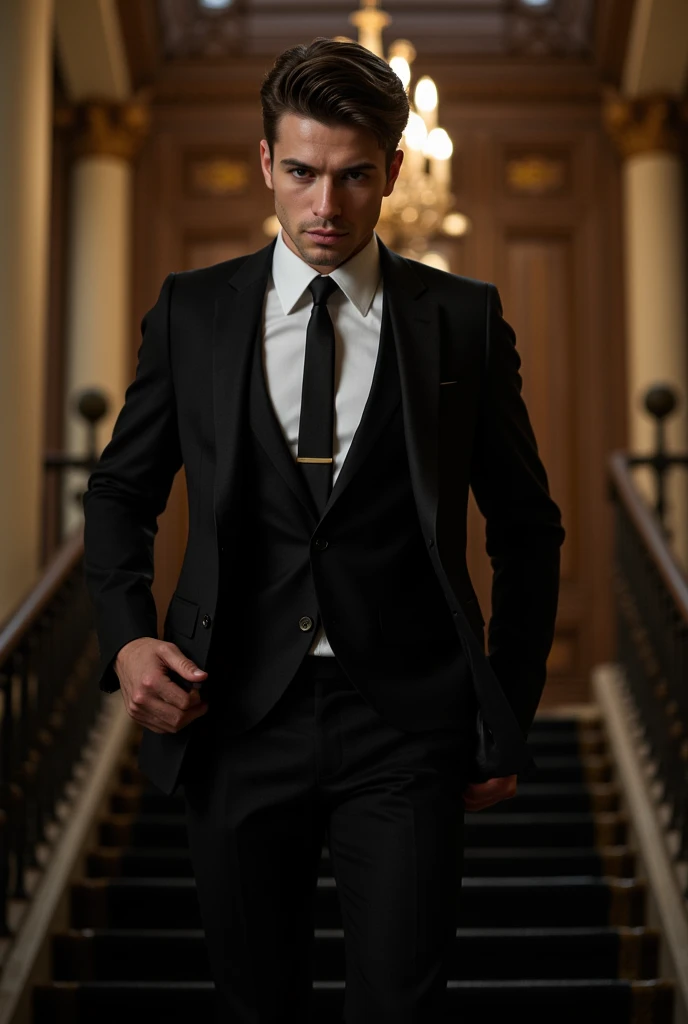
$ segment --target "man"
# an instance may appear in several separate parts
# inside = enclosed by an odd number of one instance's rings
[[[555,624],[562,529],[520,392],[519,359],[495,286],[431,269],[390,252],[374,235],[382,198],[393,191],[404,154],[397,148],[409,111],[404,88],[386,63],[356,44],[320,40],[283,52],[262,86],[261,168],[283,230],[260,252],[198,271],[169,275],[144,323],[136,378],[85,495],[86,574],[97,616],[104,690],[121,689],[128,713],[144,727],[140,766],[167,794],[183,782],[190,848],[218,1000],[218,1021],[309,1020],[314,889],[321,846],[327,837],[346,932],[346,1022],[432,1023],[441,1020],[461,872],[463,814],[515,795],[517,776],[532,767],[524,740],[540,698]],[[182,463],[189,496],[189,544],[160,642],[151,590],[155,526]],[[466,505],[470,486],[486,519],[487,545],[494,571],[488,657],[484,654],[483,621],[466,567]]]

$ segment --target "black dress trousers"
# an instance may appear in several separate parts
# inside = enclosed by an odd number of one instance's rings
[[[311,1021],[315,898],[319,859],[324,840],[328,844],[345,934],[346,978],[344,1017],[345,1024],[438,1024],[443,1020],[449,957],[454,943],[463,854],[463,809],[461,795],[468,742],[454,729],[407,734],[389,725],[361,696],[332,657],[308,656],[278,702],[255,727],[236,737],[223,736],[221,715],[212,720],[212,706],[189,744],[183,785],[190,850],[217,998],[217,1024],[278,1024]]]

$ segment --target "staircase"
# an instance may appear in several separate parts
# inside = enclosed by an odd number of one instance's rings
[[[517,798],[466,818],[466,850],[461,917],[450,972],[448,1021],[465,1024],[503,1020],[505,1013],[539,1024],[671,1024],[673,993],[671,984],[658,978],[659,934],[645,925],[645,888],[634,876],[634,856],[627,844],[627,828],[600,723],[542,715],[535,722],[530,742],[540,770],[537,780],[520,786]],[[120,785],[112,797],[109,812],[99,823],[99,844],[87,856],[86,876],[71,887],[71,929],[53,937],[53,982],[33,988],[33,1024],[150,1024],[150,1019],[212,1021],[213,992],[186,842],[182,795],[170,799],[151,789],[136,768],[135,743],[120,770]],[[318,879],[314,981],[315,1021],[320,1024],[339,1022],[344,993],[344,943],[336,890],[327,850],[323,848]]]

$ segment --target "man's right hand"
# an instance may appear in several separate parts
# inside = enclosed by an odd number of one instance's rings
[[[176,733],[208,710],[208,702],[201,699],[197,691],[207,676],[207,672],[201,670],[172,643],[149,637],[140,637],[126,644],[118,651],[113,667],[118,677],[127,711],[131,718],[156,733]],[[192,684],[192,689],[188,692],[169,677],[170,669]]]

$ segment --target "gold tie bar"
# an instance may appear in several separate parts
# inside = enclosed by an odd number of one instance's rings
[[[302,463],[325,464],[333,462],[333,458],[319,458],[297,457],[296,461]]]

